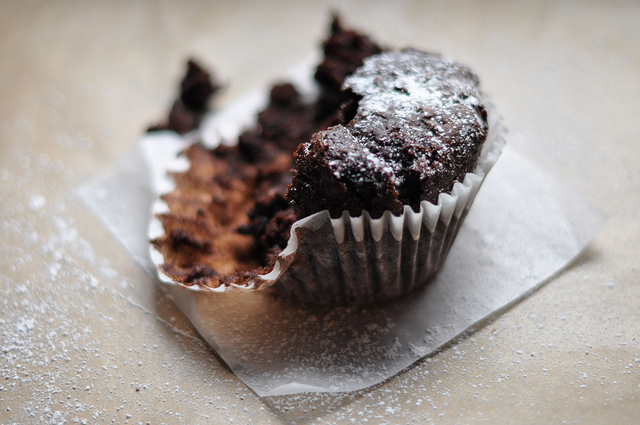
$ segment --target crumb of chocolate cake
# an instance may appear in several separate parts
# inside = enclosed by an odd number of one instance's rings
[[[344,101],[344,94],[342,88],[345,78],[362,65],[365,58],[378,53],[382,52],[382,48],[367,36],[358,32],[343,27],[338,16],[334,15],[332,23],[330,36],[323,44],[324,59],[316,68],[315,79],[320,83],[322,90],[319,98],[316,114],[320,119],[331,117]]]
[[[173,104],[166,121],[149,127],[148,131],[170,130],[180,134],[183,134],[195,129],[199,126],[204,115],[207,111],[210,98],[221,88],[220,84],[200,65],[194,59],[189,59],[187,63],[187,69],[180,85],[180,94]]]
[[[303,102],[302,97],[291,83],[283,83],[275,85],[271,90],[269,106],[258,114],[258,129],[262,145],[272,145],[278,151],[292,152],[299,145],[300,141],[309,138],[317,125],[314,120],[314,105]],[[264,156],[258,160],[262,161],[269,158]]]
[[[210,72],[208,72],[194,60],[190,59],[187,63],[187,72],[181,82],[181,88],[180,99],[187,109],[194,111],[206,111],[208,106],[208,101],[213,94],[220,89],[219,83],[211,78]]]

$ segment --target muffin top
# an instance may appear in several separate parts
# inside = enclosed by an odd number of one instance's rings
[[[451,191],[453,184],[475,168],[488,129],[485,110],[478,87],[478,77],[463,65],[443,59],[438,55],[411,49],[388,51],[368,57],[362,66],[346,78],[343,87],[347,99],[340,108],[345,122],[314,134],[310,141],[301,144],[295,154],[295,163],[288,198],[298,219],[328,208],[334,218],[346,210],[352,215],[359,215],[364,209],[377,218],[387,209],[399,215],[407,204],[417,211],[422,200],[437,202],[438,194]]]

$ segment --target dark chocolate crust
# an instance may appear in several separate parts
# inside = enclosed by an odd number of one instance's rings
[[[288,196],[297,217],[301,218],[328,208],[333,217],[339,217],[345,209],[355,216],[366,210],[374,217],[379,217],[386,210],[401,214],[405,204],[417,211],[422,200],[436,203],[439,194],[449,192],[455,182],[474,169],[487,133],[486,114],[478,87],[478,79],[469,69],[459,64],[444,60],[440,56],[411,49],[401,51],[389,51],[368,58],[363,66],[347,78],[343,88],[358,98],[355,116],[345,125],[338,125],[315,134],[311,140],[301,145],[295,154],[295,166]]]

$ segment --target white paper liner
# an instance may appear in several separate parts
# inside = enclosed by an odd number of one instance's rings
[[[437,205],[423,200],[417,213],[407,206],[399,217],[387,211],[379,218],[373,220],[367,211],[355,218],[345,211],[341,218],[332,219],[326,210],[297,221],[292,226],[287,247],[278,256],[275,265],[269,273],[258,276],[247,284],[212,287],[201,285],[185,285],[173,279],[162,271],[163,255],[151,244],[150,255],[157,267],[159,280],[168,284],[179,285],[194,291],[202,290],[217,292],[262,290],[272,286],[285,296],[307,303],[340,305],[359,304],[383,301],[404,295],[427,283],[443,263],[481,185],[500,155],[505,142],[504,135],[505,131],[495,107],[485,100],[489,126],[489,132],[481,152],[478,164],[472,173],[467,173],[464,179],[455,183],[451,192],[440,194]],[[233,107],[217,123],[222,126],[226,137],[234,137],[229,122],[248,123],[246,116],[265,102],[262,97],[254,96]],[[153,207],[148,237],[152,240],[162,236],[164,231],[157,216],[169,210],[159,196]],[[171,180],[158,175],[159,169],[153,172],[159,183],[156,189],[158,194],[167,193],[175,188]],[[168,168],[172,171],[185,171],[189,165],[182,156]],[[215,125],[208,125],[207,131],[216,134]]]

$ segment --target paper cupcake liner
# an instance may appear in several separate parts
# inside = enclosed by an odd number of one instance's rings
[[[257,290],[273,287],[284,296],[307,303],[340,305],[378,302],[398,297],[426,284],[442,265],[476,195],[488,173],[496,162],[505,143],[505,130],[494,106],[486,101],[489,125],[489,133],[483,146],[477,167],[462,180],[455,183],[451,192],[440,194],[437,204],[423,201],[418,212],[406,205],[403,214],[395,216],[388,210],[379,218],[373,219],[366,210],[360,217],[352,217],[346,210],[340,218],[332,219],[326,210],[297,221],[292,226],[287,247],[278,256],[271,272],[258,276],[245,286],[231,285],[214,288],[203,286],[186,286],[174,281],[159,268],[159,279],[166,283],[182,285],[192,290],[211,290],[215,292]],[[157,267],[163,263],[162,255],[152,247],[152,258]],[[151,234],[156,238],[162,231],[156,220],[151,227]],[[154,210],[161,211],[164,207],[156,205]]]
[[[294,224],[288,247],[280,256],[279,272],[274,287],[286,296],[305,302],[324,304],[358,304],[382,301],[399,297],[425,285],[438,270],[444,261],[485,177],[497,160],[504,145],[504,129],[493,106],[489,106],[490,131],[482,151],[479,163],[473,173],[468,173],[462,182],[456,182],[450,194],[440,194],[437,205],[423,200],[417,213],[407,205],[402,215],[396,216],[387,211],[379,219],[373,219],[366,210],[360,217],[352,217],[345,211],[341,218],[331,219],[327,210]],[[273,272],[261,278],[274,279]]]

